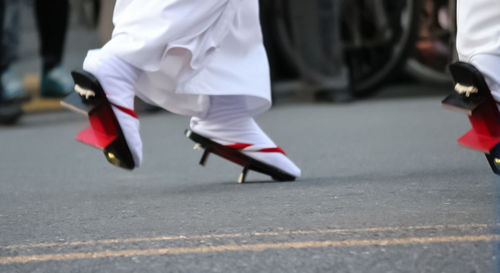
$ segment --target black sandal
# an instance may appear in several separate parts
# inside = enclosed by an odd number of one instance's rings
[[[108,162],[118,167],[130,170],[135,169],[135,163],[120,126],[103,89],[98,80],[90,73],[83,71],[73,71],[72,76],[75,83],[75,92],[73,92],[60,102],[62,106],[71,110],[88,116],[91,125],[77,135],[77,140],[97,148],[102,149]]]
[[[205,148],[204,152],[199,163],[200,165],[205,166],[207,160],[210,153],[216,154],[217,155],[243,167],[243,170],[238,179],[238,183],[245,183],[248,171],[251,170],[271,176],[273,180],[282,182],[293,181],[297,178],[275,167],[252,158],[246,155],[242,152],[242,148],[227,146],[217,143],[201,135],[190,130],[186,130],[185,135],[196,143],[195,148]],[[278,147],[276,148],[272,148],[272,151],[283,151]]]
[[[460,62],[450,65],[450,70],[456,84],[454,92],[443,100],[442,104],[447,108],[464,112],[468,115],[472,126],[472,129],[459,139],[458,143],[463,146],[480,151],[484,153],[493,172],[500,175],[500,118],[497,103],[492,96],[488,86],[481,72],[471,64]]]

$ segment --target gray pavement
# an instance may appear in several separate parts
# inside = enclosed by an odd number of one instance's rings
[[[342,272],[496,272],[496,210],[497,180],[490,172],[483,155],[457,146],[454,141],[470,127],[465,116],[440,109],[440,100],[447,91],[441,86],[406,84],[386,87],[377,97],[347,105],[314,104],[293,99],[280,100],[275,108],[257,119],[262,126],[303,170],[303,177],[292,183],[274,183],[264,176],[251,172],[248,184],[240,185],[235,182],[241,169],[216,157],[211,157],[205,169],[197,165],[201,152],[192,150],[193,144],[182,135],[189,118],[163,113],[141,116],[145,158],[144,167],[131,173],[108,165],[100,152],[76,142],[75,134],[87,124],[85,118],[68,112],[25,115],[17,127],[0,127],[0,272]],[[98,45],[94,31],[74,26],[69,34],[65,64],[69,69],[79,67],[87,49]],[[23,72],[39,72],[36,33],[27,8],[24,12],[21,57],[16,69]]]
[[[248,184],[236,184],[239,168],[217,157],[210,157],[206,168],[197,165],[201,152],[192,150],[192,143],[182,135],[189,118],[163,113],[141,117],[145,158],[144,167],[133,172],[123,171],[107,164],[101,152],[75,142],[74,136],[86,123],[84,118],[72,113],[60,113],[25,116],[17,127],[0,127],[0,272],[494,272],[497,257],[494,249],[498,238],[495,234],[496,183],[482,154],[458,147],[454,141],[469,128],[466,116],[440,109],[440,97],[443,87],[400,85],[387,88],[376,98],[343,105],[301,103],[281,104],[257,119],[262,126],[303,170],[303,177],[293,183],[273,183],[266,177],[251,172]],[[401,96],[397,94],[415,94],[419,91],[436,96]]]

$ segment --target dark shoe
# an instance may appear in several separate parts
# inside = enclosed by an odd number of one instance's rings
[[[288,159],[284,151],[279,147],[262,148],[256,145],[241,143],[237,143],[226,145],[221,144],[190,130],[186,130],[184,135],[196,143],[195,149],[201,148],[205,149],[199,164],[205,166],[208,157],[210,153],[215,154],[243,167],[243,170],[238,179],[238,183],[245,183],[248,171],[251,170],[270,176],[273,180],[282,182],[293,181],[302,174],[300,169],[292,162]],[[256,154],[278,155],[278,158],[274,157],[256,157]],[[248,153],[253,153],[253,157]]]
[[[10,68],[1,74],[1,83],[3,92],[2,93],[1,101],[5,103],[18,103],[27,101],[31,99],[30,93],[29,95],[23,87],[23,84],[20,76],[15,74]]]
[[[112,108],[113,106],[120,107],[109,102],[103,89],[99,82],[92,74],[82,71],[73,71],[72,74],[75,84],[75,90],[60,103],[65,107],[71,110],[87,115],[91,125],[77,135],[78,140],[89,145],[102,149],[108,162],[118,167],[130,170],[134,169],[136,166],[135,162],[117,118]]]
[[[467,113],[473,129],[468,132],[458,140],[459,144],[466,147],[484,152],[489,163],[494,173],[500,176],[500,115],[497,104],[492,96],[488,86],[481,72],[472,65],[467,63],[458,62],[450,66],[450,71],[456,84],[454,92],[443,100],[442,104],[447,108],[461,111]]]
[[[58,66],[43,74],[41,80],[41,97],[48,98],[61,98],[66,96],[71,93],[74,85],[69,71],[66,71],[62,66]]]
[[[12,125],[16,123],[22,115],[23,113],[21,106],[19,103],[1,103],[0,101],[0,125]]]

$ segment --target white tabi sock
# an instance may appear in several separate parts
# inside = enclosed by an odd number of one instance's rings
[[[253,145],[242,150],[246,155],[280,169],[285,172],[296,177],[301,175],[300,169],[284,154],[277,152],[260,152],[259,150],[276,147],[276,145],[265,133],[258,125],[248,111],[244,96],[210,96],[210,107],[205,117],[201,118],[197,117],[191,117],[190,127],[193,131],[207,137],[220,144],[229,145],[237,143],[251,144]]]
[[[114,106],[117,105],[132,110],[134,109],[134,99],[135,95],[134,90],[135,83],[142,71],[136,68],[117,57],[106,53],[100,50],[94,50],[89,52],[83,64],[83,68],[94,75],[99,81],[106,94],[107,98],[112,104],[112,108],[119,123],[133,157],[136,167],[141,165],[143,156],[142,151],[142,142],[139,131],[139,120]]]
[[[480,70],[484,77],[486,82],[490,89],[492,95],[496,102],[500,111],[500,57],[492,54],[479,54],[472,57],[470,61],[478,70]]]

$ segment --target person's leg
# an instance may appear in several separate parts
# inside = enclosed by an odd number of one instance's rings
[[[6,98],[5,90],[3,85],[0,81],[0,124],[13,124],[20,118],[22,114],[22,110],[20,106],[17,102],[13,102],[7,99]],[[8,0],[0,0],[0,75],[3,75],[3,73],[8,67],[9,62],[7,59],[9,50],[8,49],[8,44],[6,44],[6,37],[5,28],[7,24],[5,24],[7,12]]]
[[[42,58],[42,68],[44,72],[47,72],[61,64],[63,56],[66,33],[68,24],[69,4],[67,0],[53,0],[49,1],[41,0],[35,0],[35,10],[41,46],[40,49],[40,54]]]
[[[500,145],[498,141],[500,125],[499,109],[500,89],[500,76],[498,72],[500,68],[500,42],[498,38],[500,34],[500,7],[496,0],[477,0],[473,1],[457,0],[457,51],[461,62],[456,63],[450,66],[451,73],[456,83],[454,92],[443,101],[444,105],[467,112],[473,128],[458,140],[461,145],[484,152],[493,172],[500,175]]]
[[[18,57],[19,37],[20,27],[19,23],[20,11],[20,2],[16,0],[2,0],[2,4],[4,11],[1,19],[2,23],[2,28],[0,47],[0,78],[3,89],[3,100],[12,102],[17,101],[23,101],[29,99],[29,95],[24,89],[22,83],[22,77],[16,73],[11,69],[9,69],[11,65]]]
[[[59,97],[64,96],[71,90],[72,83],[68,72],[61,68],[63,58],[65,41],[68,24],[69,14],[69,5],[68,0],[53,0],[49,1],[39,0],[35,0],[35,11],[40,41],[40,53],[42,60],[42,77],[41,90],[42,96],[49,97]]]
[[[19,24],[20,6],[20,2],[16,0],[2,0],[2,10],[3,8],[1,19],[1,41],[0,60],[0,68],[3,68],[3,72],[13,61],[15,61],[17,58],[19,43]]]
[[[135,82],[147,67],[151,71],[152,66],[158,68],[165,54],[165,50],[169,43],[174,43],[184,35],[188,38],[191,33],[199,35],[198,31],[205,32],[208,24],[212,24],[217,21],[227,1],[165,1],[159,0],[137,1],[118,1],[114,16],[118,17],[116,24],[117,29],[125,30],[129,35],[118,35],[110,40],[101,50],[89,52],[85,60],[83,69],[94,75],[99,81],[113,107],[114,112],[125,137],[130,150],[134,157],[136,165],[140,165],[142,157],[142,147],[139,132],[139,122],[133,115],[129,115],[130,111],[121,111],[124,109],[133,110],[133,103]],[[192,20],[186,20],[183,15],[194,12]],[[128,29],[130,20],[134,21],[132,29]],[[149,88],[145,88],[146,95]],[[143,36],[145,32],[149,33]]]
[[[111,39],[112,32],[114,27],[112,21],[113,10],[115,5],[115,0],[102,0],[101,2],[98,27],[100,40],[103,45]]]
[[[147,1],[147,7],[137,14],[137,8],[143,8],[145,1],[136,1],[124,1],[115,11],[123,11],[116,19],[116,30],[132,33],[128,39],[126,35],[117,35],[100,50],[90,52],[84,63],[84,69],[96,76],[103,87],[110,102],[115,105],[113,109],[119,121],[131,152],[137,160],[135,164],[139,165],[142,154],[138,120],[124,111],[133,109],[133,98],[137,80],[144,71],[156,71],[148,75],[160,80],[154,83],[164,87],[159,91],[167,92],[176,90],[176,86],[168,81],[169,74],[154,69],[182,70],[175,67],[179,63],[184,68],[186,63],[178,62],[173,48],[166,55],[165,49],[169,44],[179,42],[182,37],[197,29],[203,30],[204,35],[222,35],[231,25],[218,25],[220,14],[228,23],[233,22],[231,9],[236,9],[234,2],[225,9],[226,1],[201,2],[197,1]],[[206,89],[215,90],[210,94],[211,104],[206,115],[193,119],[192,130],[223,144],[246,143],[262,149],[256,150],[245,150],[241,152],[260,160],[275,168],[280,168],[296,177],[300,172],[293,163],[283,164],[289,159],[282,153],[273,152],[278,150],[274,143],[269,139],[255,123],[247,107],[244,92],[235,92],[236,96],[229,97],[217,95],[224,94],[222,84],[211,86],[207,78],[206,84],[196,87],[200,93]],[[214,72],[214,67],[209,67],[208,63],[197,63],[207,57],[208,48],[203,47],[193,50],[189,56],[199,71]],[[235,57],[230,58],[230,62],[240,63],[247,60],[250,64],[264,60],[264,55],[258,54],[260,47],[244,49],[254,53],[249,57],[256,56],[257,60],[248,60],[240,56],[242,46],[237,43],[231,47],[237,47]],[[200,105],[193,103],[188,105],[204,109],[200,112],[206,113],[206,93],[199,94]],[[143,37],[143,27],[155,26],[155,22],[170,22],[149,33]],[[208,37],[199,37],[185,47],[206,43]],[[192,19],[186,21],[182,11],[198,12]],[[216,81],[224,81],[224,72],[219,72],[220,75],[209,73]],[[147,98],[152,98],[156,95],[147,88],[141,95]],[[254,67],[265,71],[266,61]],[[267,85],[263,83],[254,85],[267,91]],[[255,90],[256,96],[264,101],[267,98]],[[166,99],[175,98],[177,94],[166,94]],[[230,52],[218,57],[222,58],[232,56]],[[250,27],[248,34],[259,33]],[[174,80],[179,80],[187,75],[178,75]],[[230,46],[220,50],[234,51]],[[150,90],[154,90],[153,83],[149,83]],[[163,7],[162,12],[158,14],[158,7]],[[248,83],[239,81],[235,86]],[[254,22],[247,24],[255,27]],[[257,112],[254,104],[253,113]],[[226,34],[230,40],[232,35]],[[262,75],[265,81],[267,75]],[[241,45],[247,44],[242,40]],[[250,39],[252,43],[259,43]],[[177,102],[183,102],[180,98]],[[202,68],[197,66],[203,64]],[[229,10],[226,15],[225,10]]]
[[[348,67],[344,58],[342,38],[342,0],[337,0],[333,1],[329,0],[318,1],[320,12],[326,12],[331,15],[326,21],[322,20],[319,26],[320,30],[319,35],[324,42],[328,47],[324,49],[323,58],[326,58],[327,62],[323,63],[324,75],[330,75],[330,82],[326,83],[328,87],[324,90],[317,92],[316,97],[319,100],[343,103],[353,101],[352,89]]]
[[[300,169],[284,154],[279,152],[262,152],[266,150],[277,148],[276,145],[259,126],[248,112],[246,104],[246,100],[244,96],[210,96],[210,107],[208,113],[202,118],[196,117],[192,117],[190,125],[191,130],[220,144],[225,145],[230,145],[237,144],[247,146],[241,151],[248,156],[277,168],[295,177],[299,177],[301,173]]]
[[[119,123],[135,162],[136,167],[140,166],[142,162],[142,143],[139,131],[139,121],[134,111],[134,87],[136,82],[142,71],[136,68],[117,57],[110,55],[98,50],[89,52],[86,58],[83,66],[84,70],[93,74],[99,81],[106,94],[107,98],[111,104],[114,113]]]

